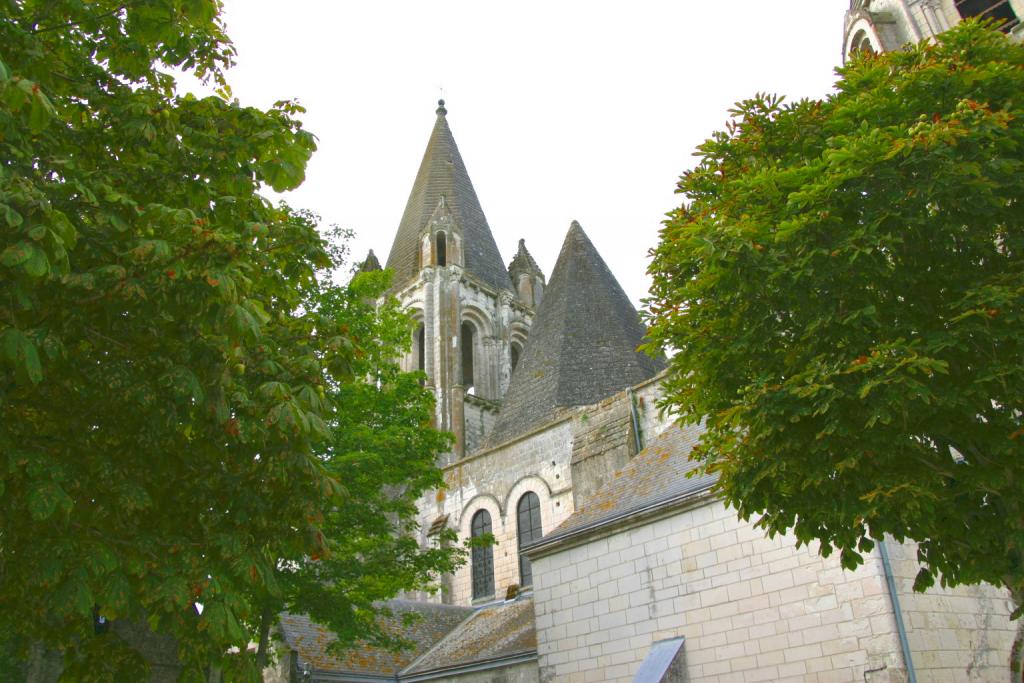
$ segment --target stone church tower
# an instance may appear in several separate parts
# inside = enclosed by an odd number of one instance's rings
[[[1024,0],[851,0],[845,19],[843,50],[844,62],[856,51],[885,52],[899,49],[903,45],[929,39],[947,30],[963,19],[972,18],[991,19],[1002,23],[1003,30],[1020,40],[1024,38],[1024,26],[1020,23],[1024,15]]]
[[[411,351],[402,361],[403,371],[423,370],[436,399],[435,427],[455,434],[456,442],[444,465],[476,450],[494,422],[513,369],[526,342],[534,310],[544,294],[545,278],[522,241],[509,269],[505,267],[446,118],[443,99],[436,110],[437,117],[386,264],[394,273],[392,291],[404,308],[412,312],[417,325]]]

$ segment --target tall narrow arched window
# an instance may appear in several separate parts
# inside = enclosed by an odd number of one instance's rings
[[[446,234],[443,232],[438,232],[436,236],[436,265],[441,266],[445,266],[447,261],[446,257],[447,245]]]
[[[423,323],[420,323],[417,327],[415,348],[417,357],[417,369],[420,371],[425,371],[425,328]]]
[[[471,553],[472,593],[474,599],[494,596],[494,572],[492,547],[487,547],[473,547]],[[489,513],[485,510],[480,510],[473,517],[471,523],[471,537],[475,539],[480,538],[487,534],[492,533],[491,520]]]
[[[539,498],[534,492],[527,492],[520,499],[517,506],[517,518],[519,557],[520,586],[532,586],[532,569],[530,561],[522,552],[523,546],[531,542],[538,540],[542,537],[542,530]]]
[[[512,343],[510,348],[511,364],[511,371],[515,372],[514,371],[519,361],[520,355],[520,349],[518,344]]]
[[[461,328],[461,347],[462,369],[462,384],[467,391],[474,386],[474,325],[467,321],[462,323]]]

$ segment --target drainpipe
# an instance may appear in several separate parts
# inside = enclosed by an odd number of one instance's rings
[[[630,406],[630,411],[635,441],[636,452],[640,453],[643,449],[642,439],[639,426],[637,408],[634,394],[632,388],[627,389],[627,396]]]
[[[896,622],[897,630],[903,657],[907,669],[908,683],[916,683],[916,676],[904,622],[887,547],[883,539],[879,539],[878,543],[889,594],[891,601]]]

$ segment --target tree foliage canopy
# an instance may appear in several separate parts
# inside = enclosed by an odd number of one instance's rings
[[[689,200],[666,220],[651,268],[654,284],[649,313],[655,345],[676,349],[666,387],[668,405],[693,422],[706,415],[707,429],[696,456],[719,475],[725,500],[773,534],[792,530],[801,542],[819,541],[823,555],[838,549],[844,566],[854,567],[884,534],[917,540],[922,568],[916,585],[1002,582],[1020,595],[1024,585],[1024,154],[1024,49],[997,31],[967,21],[932,43],[881,56],[863,55],[839,71],[838,91],[826,99],[785,105],[776,97],[761,96],[739,103],[733,123],[700,146],[700,164],[681,178],[679,189]]]
[[[236,646],[244,654],[269,600],[300,602],[282,583],[282,570],[334,554],[371,562],[351,584],[350,602],[365,609],[369,600],[397,590],[395,576],[423,583],[422,568],[444,557],[421,558],[407,545],[392,549],[397,571],[367,589],[385,561],[356,544],[384,526],[383,511],[407,530],[408,518],[380,488],[401,479],[383,454],[394,446],[413,478],[404,491],[415,491],[434,476],[426,466],[445,439],[423,433],[425,392],[381,360],[410,330],[398,316],[383,318],[330,299],[365,295],[380,283],[330,291],[315,276],[333,262],[310,217],[270,203],[257,192],[263,184],[283,191],[299,184],[315,141],[295,117],[302,109],[285,101],[266,112],[231,101],[223,73],[233,54],[219,19],[218,0],[150,0],[139,2],[60,0],[4,0],[0,6],[0,629],[65,651],[66,671],[77,680],[138,680],[139,657],[112,633],[94,637],[94,618],[146,621],[152,629],[175,636],[188,680]],[[219,97],[177,96],[167,67],[189,70],[220,85]],[[348,525],[348,541],[333,541],[328,533]],[[370,384],[367,357],[380,364]],[[390,424],[392,419],[407,420],[407,432]]]

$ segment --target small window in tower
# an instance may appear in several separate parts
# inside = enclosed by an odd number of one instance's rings
[[[494,572],[492,547],[472,547],[471,554],[472,593],[474,599],[490,597],[494,595]],[[473,517],[471,521],[471,538],[476,539],[492,533],[490,514],[485,510],[480,510]]]
[[[417,369],[423,373],[425,370],[425,328],[423,323],[420,323],[417,330],[416,335],[415,351],[417,356]]]
[[[532,492],[527,492],[520,499],[517,506],[517,516],[520,576],[520,586],[532,586],[532,568],[529,558],[522,553],[523,546],[531,542],[541,539],[542,533],[540,506],[538,496]]]
[[[1010,0],[956,0],[955,5],[961,17],[965,19],[975,17],[985,19],[992,19],[1001,23],[1000,28],[1004,31],[1008,31],[1020,22],[1011,6]]]
[[[438,232],[436,238],[436,264],[439,266],[446,266],[446,252],[447,242],[445,232]]]
[[[474,385],[474,329],[473,324],[467,321],[462,323],[461,328],[462,383],[467,393]]]
[[[518,344],[513,343],[510,350],[511,360],[511,371],[514,372],[519,361],[520,355],[520,348]]]

